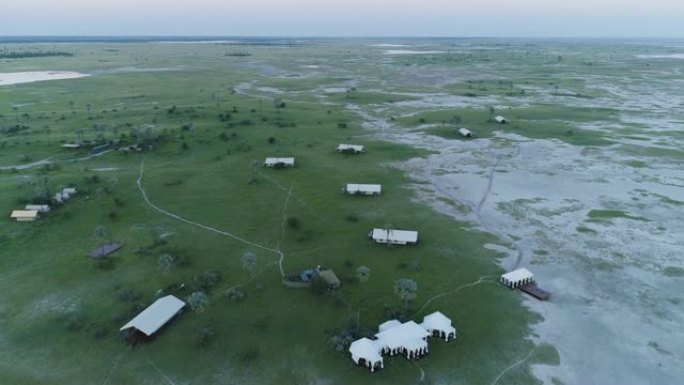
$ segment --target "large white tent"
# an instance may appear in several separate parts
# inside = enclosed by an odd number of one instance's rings
[[[344,193],[352,195],[380,195],[382,189],[380,184],[353,184],[349,183],[351,184],[347,184],[343,190]]]
[[[528,270],[524,268],[520,268],[515,270],[508,273],[502,275],[500,281],[505,285],[511,288],[515,288],[528,283],[532,282],[533,278],[533,274]]]
[[[421,325],[430,335],[442,338],[446,341],[456,338],[456,329],[452,325],[452,321],[442,313],[438,311],[436,311],[424,317]]]
[[[380,349],[377,345],[377,341],[374,341],[367,338],[362,338],[355,341],[350,345],[349,350],[352,356],[352,360],[358,365],[362,364],[364,366],[369,367],[372,373],[377,367],[382,368],[383,366],[383,359],[380,353]]]
[[[295,158],[293,157],[287,157],[283,158],[277,157],[269,157],[265,159],[264,166],[267,167],[274,167],[278,166],[287,167],[294,167],[295,162]]]
[[[413,321],[409,321],[387,329],[376,334],[379,345],[383,351],[392,355],[400,353],[404,353],[413,358],[420,354],[426,353],[422,349],[427,347],[426,343],[423,347],[423,344],[416,341],[423,341],[429,336],[428,332]]]
[[[124,330],[130,328],[134,328],[148,336],[152,335],[157,331],[180,311],[186,305],[183,301],[172,295],[170,295],[160,298],[125,325],[119,330]]]
[[[369,235],[376,243],[386,243],[402,245],[413,244],[417,243],[418,239],[418,232],[414,231],[399,230],[385,229],[374,228]]]
[[[348,144],[339,144],[338,148],[337,146],[337,151],[340,152],[347,152],[360,153],[364,151],[364,146],[360,145]]]
[[[390,329],[399,325],[401,325],[401,322],[397,320],[393,319],[394,320],[389,320],[379,325],[379,329],[378,327],[379,332],[382,332],[386,330]]]

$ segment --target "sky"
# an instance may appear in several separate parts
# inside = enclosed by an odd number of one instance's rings
[[[0,36],[31,35],[118,35],[249,36],[395,36],[580,37],[684,37],[684,0],[47,0],[46,0],[3,0],[0,15]]]

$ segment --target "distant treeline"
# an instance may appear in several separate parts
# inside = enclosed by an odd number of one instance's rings
[[[235,57],[246,57],[251,56],[251,53],[246,51],[234,51],[232,52],[228,52],[224,55],[226,56]]]
[[[221,45],[236,46],[272,46],[293,47],[301,47],[305,45],[304,43],[296,41],[250,41],[244,40],[246,41],[241,41],[220,43]]]
[[[68,52],[54,51],[0,51],[0,59],[15,59],[24,58],[47,57],[69,57],[74,56],[73,54]]]

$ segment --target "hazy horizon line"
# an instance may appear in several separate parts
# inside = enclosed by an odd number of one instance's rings
[[[48,35],[40,34],[34,35],[23,34],[19,35],[0,35],[0,41],[7,39],[19,40],[24,39],[109,39],[113,38],[124,39],[152,39],[156,40],[181,39],[190,41],[203,39],[208,40],[231,39],[501,39],[518,40],[525,39],[548,40],[560,39],[569,40],[622,40],[626,39],[649,40],[684,40],[684,37],[672,36],[668,37],[638,36],[573,36],[507,36],[485,35],[480,36],[456,35],[357,35],[257,35],[230,35],[158,34],[91,34],[84,35],[75,34],[52,34]]]

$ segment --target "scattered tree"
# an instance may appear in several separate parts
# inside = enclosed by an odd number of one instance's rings
[[[162,254],[158,259],[157,266],[158,264],[158,269],[163,273],[168,273],[174,269],[177,263],[178,262],[176,257],[170,254]]]
[[[394,287],[394,292],[404,303],[405,310],[408,306],[408,302],[416,297],[418,288],[417,283],[411,279],[404,278],[396,280]]]
[[[186,301],[191,309],[195,312],[200,312],[204,311],[209,302],[207,295],[202,291],[195,291],[189,295]]]
[[[243,268],[247,271],[249,276],[252,277],[253,273],[256,268],[257,262],[256,256],[253,252],[249,251],[245,251],[242,256],[242,264]]]
[[[367,267],[362,265],[357,268],[356,272],[357,278],[358,278],[360,282],[366,282],[368,281],[370,277],[371,269]]]

